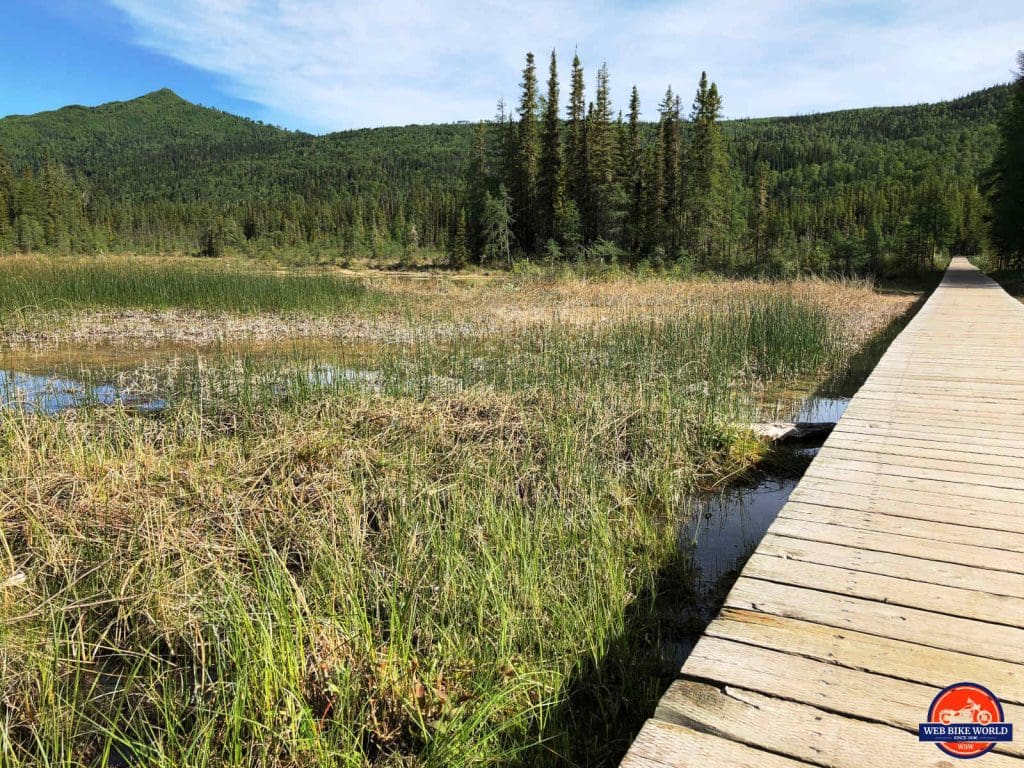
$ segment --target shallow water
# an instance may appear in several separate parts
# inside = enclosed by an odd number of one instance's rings
[[[68,378],[46,375],[40,375],[0,369],[0,407],[17,407],[29,412],[56,413],[63,410],[88,405],[114,405],[118,403],[142,411],[157,410],[166,406],[165,401],[158,397],[137,397],[127,390],[120,390],[112,383],[90,385]]]
[[[0,369],[0,408],[19,408],[25,411],[53,414],[70,409],[88,406],[111,406],[119,404],[140,411],[155,411],[167,408],[174,392],[154,391],[150,386],[143,391],[116,383],[118,374],[99,374],[99,383],[85,383],[97,376],[97,372],[82,368],[81,373],[82,379],[77,379],[68,374],[49,374]],[[379,371],[348,368],[321,362],[310,365],[302,374],[311,386],[327,389],[349,386],[379,393],[383,390],[383,377]]]

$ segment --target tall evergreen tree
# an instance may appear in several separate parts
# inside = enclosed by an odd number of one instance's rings
[[[991,194],[992,220],[992,240],[998,249],[1001,266],[1011,266],[1018,269],[1024,269],[1024,50],[1017,55],[1018,70],[1012,89],[1010,102],[1003,115],[999,125],[1000,139],[993,165],[994,176]]]
[[[587,185],[588,194],[585,209],[586,235],[589,242],[614,238],[616,190],[617,150],[616,132],[612,120],[608,69],[605,63],[597,73],[595,102],[590,106],[586,129]]]
[[[457,268],[461,268],[469,262],[470,254],[467,217],[465,209],[461,209],[457,218],[457,222],[454,234],[451,240],[451,265]]]
[[[661,175],[662,188],[661,235],[664,245],[674,257],[677,253],[680,243],[680,235],[682,198],[680,116],[680,102],[670,85],[659,107],[659,131],[658,136],[662,166]]]
[[[521,95],[518,109],[519,119],[515,137],[516,155],[512,194],[516,222],[515,231],[516,238],[522,248],[528,253],[534,252],[536,247],[537,221],[537,179],[539,160],[537,109],[538,98],[535,60],[532,52],[527,54],[521,87]]]
[[[550,239],[560,239],[561,235],[558,231],[558,224],[562,216],[563,198],[563,184],[561,123],[559,113],[559,88],[556,52],[553,50],[551,54],[546,98],[541,129],[539,166],[537,184],[538,244],[544,244]]]
[[[568,197],[579,213],[585,207],[587,194],[586,187],[587,173],[586,158],[587,154],[586,145],[585,85],[583,68],[578,55],[573,56],[570,97],[567,109],[567,128],[565,157],[566,163],[566,189]]]
[[[483,219],[484,244],[483,249],[483,256],[485,260],[494,261],[504,261],[510,266],[512,262],[512,250],[514,219],[512,209],[512,200],[504,185],[500,185],[497,196],[487,194]]]
[[[628,120],[622,151],[622,170],[620,175],[626,187],[628,200],[628,206],[624,230],[624,244],[627,250],[635,256],[640,255],[643,243],[645,194],[644,183],[644,153],[641,122],[640,99],[637,87],[633,85],[630,96]]]
[[[722,105],[716,84],[709,83],[706,72],[702,72],[692,111],[693,130],[688,149],[686,207],[686,217],[691,248],[704,266],[711,266],[714,256],[720,252],[731,213],[728,209],[728,158],[723,134],[719,123]]]

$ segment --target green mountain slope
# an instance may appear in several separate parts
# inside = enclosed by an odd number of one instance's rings
[[[349,131],[319,137],[285,130],[195,105],[164,89],[133,100],[90,108],[76,107],[0,120],[0,147],[9,159],[9,173],[0,157],[0,248],[197,250],[203,231],[214,227],[228,246],[251,252],[284,248],[330,256],[395,255],[418,246],[444,248],[450,245],[463,199],[474,125],[436,125]],[[724,124],[736,176],[738,229],[753,207],[760,163],[769,168],[768,193],[777,241],[809,245],[824,243],[834,253],[834,233],[861,237],[876,222],[887,238],[896,238],[914,189],[935,175],[962,194],[974,185],[993,154],[996,119],[1007,99],[1008,87],[998,86],[946,103],[893,108],[873,108],[804,116],[730,121]],[[54,205],[54,194],[78,196],[76,201]],[[491,146],[489,162],[500,163],[499,148]]]

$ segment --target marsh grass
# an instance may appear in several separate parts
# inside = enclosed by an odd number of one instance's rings
[[[749,415],[749,392],[770,382],[827,374],[849,353],[842,321],[828,306],[768,291],[659,320],[635,319],[609,325],[527,325],[499,337],[471,334],[313,355],[300,349],[278,359],[207,357],[123,375],[125,384],[168,397],[169,408],[145,415],[121,406],[82,408],[51,416],[0,410],[0,580],[22,573],[25,581],[0,587],[0,764],[13,765],[366,766],[611,765],[619,758],[661,689],[660,640],[671,628],[654,608],[659,601],[686,599],[688,564],[674,544],[689,492],[744,473],[763,450],[740,425]]]
[[[25,316],[34,312],[57,313],[90,308],[183,309],[245,313],[276,312],[303,312],[332,314],[381,306],[384,295],[370,289],[361,280],[330,273],[278,274],[259,267],[232,263],[225,265],[181,259],[163,261],[125,257],[91,258],[33,256],[5,258],[3,265],[3,279],[0,283],[0,317]]]

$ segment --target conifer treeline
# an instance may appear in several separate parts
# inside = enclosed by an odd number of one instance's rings
[[[999,143],[989,180],[993,209],[992,232],[999,256],[1000,266],[1024,269],[1024,50],[1017,55],[1018,68],[1012,91],[1010,102],[1001,118]]]
[[[527,64],[517,105],[484,125],[437,125],[351,131],[319,137],[290,132],[187,103],[167,90],[126,102],[0,120],[0,254],[33,250],[91,253],[105,251],[272,254],[305,260],[336,261],[367,257],[394,261],[406,257],[504,263],[520,258],[662,263],[735,272],[858,272],[922,265],[935,248],[971,254],[986,247],[988,203],[976,186],[999,144],[997,126],[1012,89],[998,86],[951,102],[898,108],[875,108],[789,118],[720,121],[721,99],[711,82],[699,83],[693,105],[672,91],[645,113],[635,88],[621,118],[611,101],[606,67],[594,74],[592,101],[585,100],[585,72],[577,59],[563,87],[555,60],[542,79],[533,61]]]
[[[866,183],[844,185],[837,197],[825,194],[824,184],[802,184],[801,194],[792,194],[783,175],[789,163],[769,144],[737,137],[731,154],[721,124],[722,96],[703,72],[689,112],[670,85],[657,107],[657,124],[643,124],[639,92],[633,86],[626,115],[614,116],[606,65],[596,71],[594,99],[585,105],[585,75],[579,56],[574,56],[564,120],[559,116],[560,92],[557,52],[551,52],[545,95],[539,95],[535,56],[528,52],[520,86],[522,95],[513,115],[500,103],[495,121],[478,125],[468,176],[468,193],[453,246],[454,259],[507,260],[527,258],[642,261],[724,271],[844,271],[849,273],[928,264],[934,252],[951,248],[966,254],[980,253],[985,241],[985,205],[974,178],[957,178],[935,169],[909,186],[904,182],[877,189]],[[807,164],[817,173],[824,158],[811,158]]]

